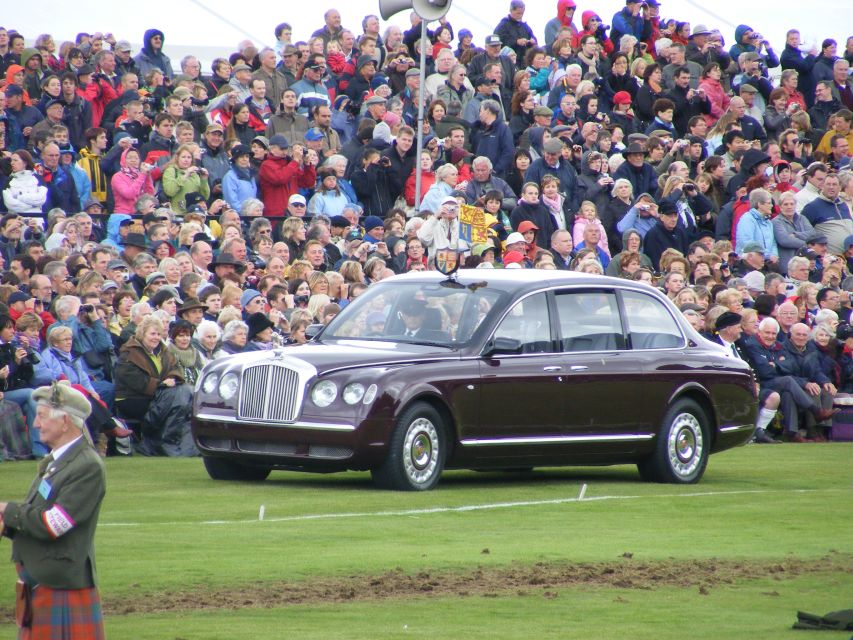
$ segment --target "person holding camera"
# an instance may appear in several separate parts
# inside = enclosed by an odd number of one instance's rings
[[[686,54],[686,58],[704,68],[708,65],[714,63],[718,64],[723,69],[727,69],[731,63],[731,59],[728,54],[723,49],[720,41],[715,33],[703,24],[698,24],[693,27],[692,34],[687,45]]]
[[[4,450],[22,458],[29,457],[32,452],[32,445],[27,435],[27,428],[34,429],[35,410],[30,401],[33,389],[34,366],[41,359],[24,341],[15,337],[15,322],[8,314],[0,314],[0,401],[0,432],[6,435],[0,439],[0,460]],[[13,428],[15,424],[23,422],[25,415],[26,419],[23,432]],[[6,406],[8,402],[15,405],[19,410]]]
[[[778,67],[780,63],[779,59],[773,50],[770,44],[761,33],[757,32],[747,25],[741,24],[735,30],[735,44],[729,49],[729,55],[732,60],[739,61],[740,55],[746,52],[753,52],[759,55],[764,64],[766,75],[766,69]]]
[[[103,73],[97,72],[93,66],[86,64],[77,70],[77,95],[91,105],[92,111],[91,127],[99,127],[106,107],[112,101],[119,97],[113,85]]]
[[[170,198],[172,210],[181,213],[186,213],[186,196],[190,193],[199,193],[206,201],[210,196],[210,188],[208,180],[208,171],[194,162],[193,146],[186,144],[179,147],[172,158],[166,165],[163,172],[162,183],[163,192]]]
[[[468,251],[468,244],[460,238],[459,205],[455,197],[447,196],[442,200],[438,213],[428,219],[417,232],[417,237],[422,243],[430,259],[433,260],[438,250],[449,248]]]

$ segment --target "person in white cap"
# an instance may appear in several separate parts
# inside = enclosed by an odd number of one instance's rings
[[[435,254],[438,250],[448,248],[467,252],[469,247],[466,241],[460,237],[459,204],[454,196],[447,196],[442,200],[438,213],[427,220],[416,233],[424,246],[430,259],[434,259]]]
[[[94,537],[106,483],[104,464],[93,447],[85,422],[91,411],[89,400],[64,380],[36,390],[32,396],[37,405],[35,428],[39,430],[41,439],[50,448],[50,454],[40,462],[36,478],[23,502],[0,502],[0,532],[13,540],[12,557],[18,570],[19,637],[50,637],[104,639],[103,619],[97,585],[94,548]]]

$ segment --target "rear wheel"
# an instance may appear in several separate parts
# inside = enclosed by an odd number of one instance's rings
[[[204,466],[211,479],[218,480],[230,480],[261,481],[266,480],[272,470],[269,467],[245,465],[221,458],[211,457],[203,457]]]
[[[710,441],[708,429],[708,419],[701,407],[694,400],[682,399],[673,404],[667,412],[656,442],[654,451],[645,459],[637,464],[641,477],[646,480],[656,482],[687,484],[695,483],[700,480],[706,468],[710,451]]]
[[[446,453],[446,431],[440,414],[427,403],[419,402],[410,406],[400,417],[392,435],[387,458],[381,465],[371,471],[374,482],[380,487],[408,491],[420,491],[432,489],[438,483],[444,464]]]

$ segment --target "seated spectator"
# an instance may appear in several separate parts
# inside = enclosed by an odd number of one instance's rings
[[[198,455],[190,431],[190,419],[192,400],[192,388],[185,383],[182,372],[176,359],[163,343],[164,326],[157,318],[144,318],[135,333],[121,349],[115,373],[116,385],[116,407],[123,417],[140,420],[142,441],[136,450],[143,455],[187,456]]]
[[[217,323],[208,319],[204,319],[197,326],[193,335],[192,344],[199,354],[202,360],[202,367],[218,357],[218,349],[222,332]]]
[[[167,348],[174,358],[185,382],[191,386],[195,384],[205,364],[200,354],[191,344],[194,327],[191,323],[185,320],[178,320],[172,324],[169,330],[169,342]]]
[[[247,346],[249,326],[241,320],[236,319],[229,322],[224,328],[222,336],[222,344],[219,353],[221,356],[230,355],[243,352]]]

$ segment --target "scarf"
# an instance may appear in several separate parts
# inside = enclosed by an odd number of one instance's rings
[[[171,343],[168,348],[171,353],[176,357],[180,366],[187,369],[195,368],[198,360],[198,353],[191,345],[186,349],[179,349],[175,344]]]
[[[132,168],[126,165],[121,167],[121,172],[126,175],[133,180],[137,180],[140,174],[138,170]]]
[[[239,167],[235,164],[232,168],[239,179],[244,181],[251,182],[255,175],[256,171],[251,166],[247,168]]]
[[[254,339],[250,342],[262,350],[270,350],[274,347],[272,341],[263,341]]]

